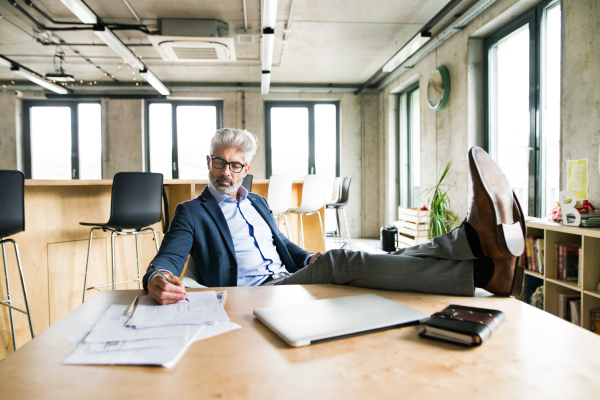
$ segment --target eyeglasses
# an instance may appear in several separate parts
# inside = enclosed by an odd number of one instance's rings
[[[211,155],[212,164],[214,168],[218,169],[222,169],[226,168],[227,165],[229,165],[229,169],[234,173],[240,173],[246,165],[245,164],[241,164],[237,162],[227,162],[227,161],[217,157],[212,157]]]

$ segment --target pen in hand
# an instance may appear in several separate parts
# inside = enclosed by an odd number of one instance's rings
[[[166,276],[153,265],[150,265],[150,266],[161,278],[165,279],[168,283],[173,284]],[[185,300],[189,302],[189,300],[186,295],[186,299]]]

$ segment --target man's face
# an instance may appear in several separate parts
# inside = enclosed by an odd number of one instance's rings
[[[244,167],[240,172],[236,173],[231,170],[231,165],[226,165],[223,169],[216,168],[214,164],[217,160],[212,161],[211,157],[207,155],[207,164],[209,172],[209,178],[212,185],[215,189],[222,193],[235,196],[244,178],[250,169],[249,165]],[[217,149],[212,156],[228,162],[233,162],[241,165],[245,165],[244,152],[236,148],[222,146]]]

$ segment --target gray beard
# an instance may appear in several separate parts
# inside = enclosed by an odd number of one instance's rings
[[[221,175],[217,176],[212,175],[211,171],[209,169],[209,179],[212,187],[219,192],[228,195],[238,190],[242,183],[244,176],[239,179],[239,181],[235,181],[227,177]],[[218,180],[220,178],[225,178],[230,184],[229,186],[219,185]]]

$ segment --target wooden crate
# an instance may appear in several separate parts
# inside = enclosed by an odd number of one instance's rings
[[[398,229],[398,239],[399,245],[410,246],[428,242],[428,231],[429,227],[428,223],[429,217],[429,210],[425,211],[414,208],[410,208],[398,207],[398,220],[395,224]]]

